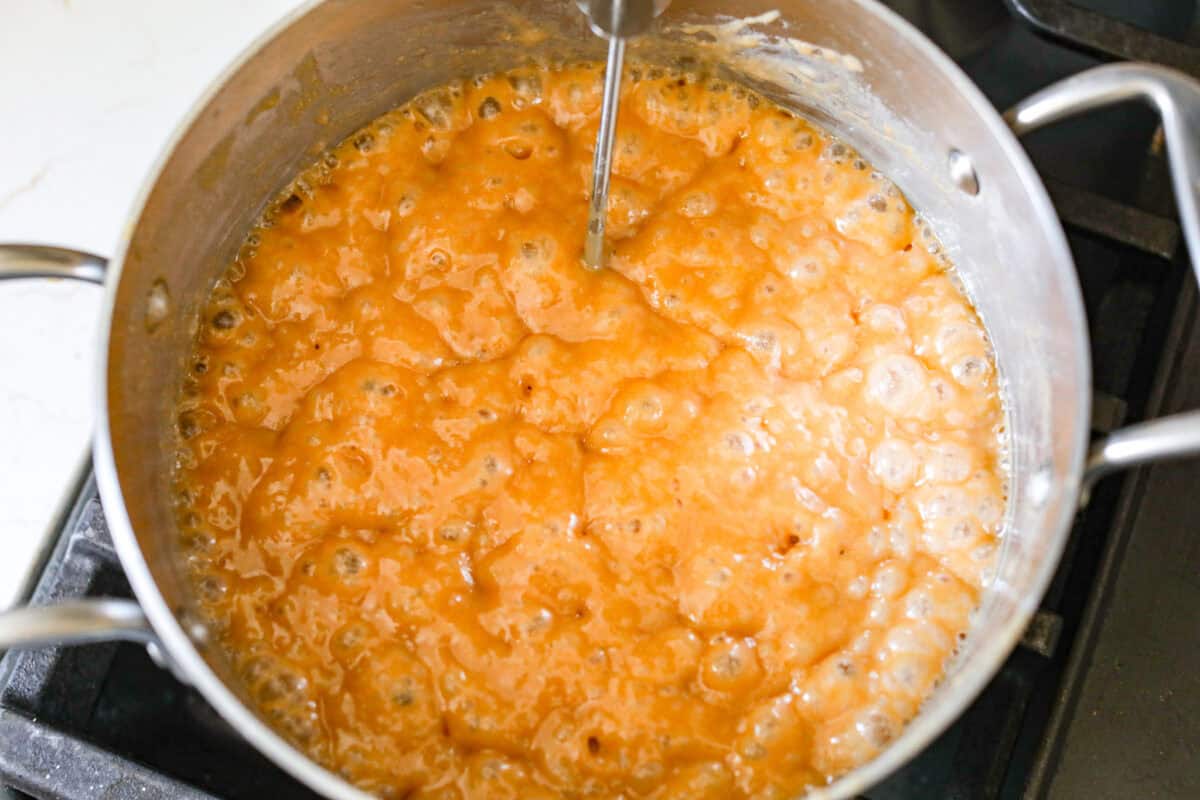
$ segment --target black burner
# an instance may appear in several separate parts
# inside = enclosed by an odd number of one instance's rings
[[[988,688],[951,729],[902,771],[867,794],[868,800],[930,799],[1200,797],[1200,535],[1200,503],[1191,502],[1200,483],[1200,462],[1145,469],[1103,482],[1075,526],[1063,562],[1026,639]],[[1200,408],[1200,326],[1196,326],[1196,291],[1174,213],[1156,118],[1141,107],[1121,107],[1056,125],[1026,141],[1068,229],[1087,305],[1094,356],[1094,427],[1099,431],[1178,410]],[[0,781],[44,800],[248,798],[313,796],[252,751],[196,694],[159,670],[137,646],[122,644],[8,653],[0,663]],[[892,4],[952,54],[1001,110],[1044,85],[1107,59],[1135,58],[1167,64],[1200,76],[1194,4],[1164,0],[1092,0],[1085,5],[1052,0],[971,0],[893,0]],[[32,601],[89,595],[129,595],[92,486],[88,482],[44,570]]]

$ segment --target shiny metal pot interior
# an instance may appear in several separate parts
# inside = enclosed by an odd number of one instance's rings
[[[0,646],[119,636],[148,641],[175,673],[191,683],[255,746],[309,786],[332,798],[364,796],[280,739],[245,703],[219,652],[207,644],[174,553],[175,525],[169,480],[175,457],[171,414],[203,298],[269,199],[325,148],[425,87],[541,57],[602,57],[603,43],[588,32],[582,14],[568,1],[500,4],[470,0],[329,0],[307,7],[266,35],[199,103],[155,169],[134,211],[127,240],[107,272],[108,313],[95,447],[97,477],[116,547],[146,618],[127,602],[19,611],[0,616]],[[876,759],[819,792],[820,797],[852,797],[908,760],[959,714],[1002,664],[1036,609],[1063,547],[1084,479],[1091,383],[1085,318],[1070,253],[1046,193],[1008,126],[952,62],[898,17],[867,0],[698,1],[673,3],[650,36],[631,44],[631,58],[668,63],[685,57],[707,61],[818,122],[852,145],[896,182],[937,231],[990,332],[1003,379],[1012,473],[1001,560],[962,651],[916,720]],[[1200,110],[1200,89],[1178,75],[1154,67],[1105,67],[1029,100],[1011,116],[1018,129],[1030,128],[1082,107],[1134,96],[1148,96],[1163,112],[1189,244],[1196,253],[1195,143],[1180,135]],[[1090,472],[1200,450],[1200,419],[1190,415],[1120,433],[1096,450]],[[50,274],[97,278],[99,266],[66,251],[0,247],[0,278]],[[766,14],[751,25],[727,21]]]

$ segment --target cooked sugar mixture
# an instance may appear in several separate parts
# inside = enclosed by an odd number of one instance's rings
[[[623,87],[609,218],[610,267],[595,273],[581,265],[591,162],[601,99],[600,65],[522,69],[430,90],[354,135],[295,181],[264,217],[210,296],[178,409],[180,549],[215,638],[262,715],[305,753],[364,789],[387,798],[770,798],[795,796],[873,758],[915,714],[955,650],[994,558],[1004,504],[1003,415],[988,337],[930,233],[890,181],[822,130],[738,86],[692,74],[633,67]]]

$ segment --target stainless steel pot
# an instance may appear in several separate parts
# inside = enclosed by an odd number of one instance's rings
[[[827,798],[854,796],[904,763],[948,725],[992,677],[1024,631],[1052,575],[1080,498],[1093,481],[1110,470],[1200,451],[1200,412],[1129,427],[1096,444],[1087,455],[1091,377],[1084,313],[1070,252],[1044,188],[1014,136],[1075,112],[1132,98],[1148,99],[1161,113],[1186,240],[1192,255],[1200,258],[1199,183],[1200,85],[1170,70],[1136,64],[1101,67],[1057,84],[1021,103],[1003,120],[949,59],[900,18],[867,0],[676,1],[657,24],[657,34],[632,46],[633,56],[662,62],[685,56],[719,60],[722,69],[829,127],[893,178],[936,229],[992,335],[1007,409],[1012,471],[1001,558],[964,647],[919,715],[879,757],[816,793]],[[132,214],[124,244],[108,265],[94,256],[41,247],[0,247],[0,278],[51,276],[105,282],[107,297],[94,449],[96,475],[114,542],[138,601],[98,600],[0,614],[0,648],[121,638],[143,642],[182,679],[189,682],[256,747],[300,780],[332,799],[365,796],[288,745],[248,705],[196,614],[173,550],[176,533],[168,482],[173,460],[172,409],[204,296],[269,198],[323,149],[430,84],[522,62],[532,55],[600,57],[602,44],[588,33],[582,17],[567,0],[498,5],[478,0],[329,0],[312,4],[266,33],[199,101],[152,172]],[[728,22],[728,17],[767,14],[751,26]],[[550,35],[530,36],[530,21]],[[785,40],[794,35],[820,47]]]

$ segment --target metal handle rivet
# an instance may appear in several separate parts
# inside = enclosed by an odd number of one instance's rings
[[[950,176],[952,181],[959,189],[972,196],[978,195],[980,188],[979,180],[971,158],[963,152],[952,148],[949,152],[948,161]]]

